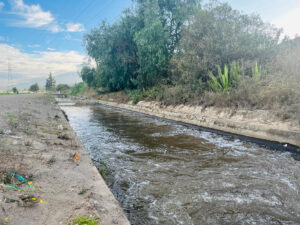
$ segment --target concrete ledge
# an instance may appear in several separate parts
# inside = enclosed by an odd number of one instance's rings
[[[141,101],[136,105],[119,103],[108,101],[98,100],[76,99],[82,102],[90,104],[101,104],[128,110],[162,118],[194,125],[212,130],[217,132],[219,131],[228,133],[230,135],[235,135],[244,136],[245,138],[260,144],[264,144],[269,145],[281,150],[299,151],[300,141],[300,126],[295,124],[291,121],[285,122],[281,121],[270,112],[262,110],[251,111],[241,110],[235,112],[227,111],[215,108],[209,108],[205,109],[200,106],[187,106],[183,105],[175,106],[164,106],[156,102],[147,102]]]
[[[34,95],[20,95],[0,96],[0,170],[0,224],[5,223],[4,218],[6,218],[8,224],[13,225],[27,224],[34,225],[68,225],[76,216],[83,215],[97,217],[102,225],[130,225],[126,216],[94,165],[90,157],[65,118],[63,113],[52,96],[36,94]],[[1,177],[7,171],[19,174],[30,179],[35,188],[34,190],[29,188],[27,183],[21,184],[19,191],[10,188]],[[23,202],[24,196],[30,200],[34,198],[34,202]],[[80,161],[74,159],[75,152],[79,156]],[[30,207],[23,206],[30,203]]]

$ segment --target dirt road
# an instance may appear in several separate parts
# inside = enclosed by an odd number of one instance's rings
[[[98,218],[102,225],[109,224],[122,224],[130,225],[122,210],[96,169],[93,165],[87,153],[64,117],[62,112],[57,105],[54,98],[49,95],[18,95],[0,96],[0,224],[21,225],[46,225],[69,224],[77,215],[85,215]]]

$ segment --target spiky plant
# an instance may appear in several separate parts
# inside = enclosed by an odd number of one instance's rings
[[[231,85],[235,86],[236,85],[240,82],[241,78],[241,77],[243,74],[243,67],[240,67],[239,63],[235,61],[233,61],[230,66],[230,81]]]
[[[252,69],[252,77],[256,80],[254,81],[259,82],[261,79],[261,66],[258,66],[258,65],[257,61],[255,65]]]
[[[211,78],[208,82],[208,84],[213,91],[217,92],[223,89],[222,88],[222,87],[217,78],[210,72],[209,75],[210,79]]]
[[[221,86],[222,84],[223,90],[225,90],[229,89],[230,85],[229,84],[229,73],[227,65],[225,63],[224,68],[224,72],[223,74],[220,66],[218,66],[218,74],[220,82]]]

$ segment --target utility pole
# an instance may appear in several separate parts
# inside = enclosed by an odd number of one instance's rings
[[[12,71],[11,66],[10,59],[8,58],[7,76],[8,79],[7,84],[7,91],[8,93],[11,89],[11,79],[12,81],[11,76],[11,69]]]

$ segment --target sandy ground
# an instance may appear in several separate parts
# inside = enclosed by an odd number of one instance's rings
[[[78,215],[96,216],[102,224],[123,224],[130,225],[122,210],[96,169],[93,165],[87,153],[64,117],[52,96],[44,95],[12,95],[8,96],[0,96],[0,224],[19,225],[50,225],[67,224]],[[21,175],[27,183],[22,183],[14,174]],[[76,152],[81,160],[75,162],[73,157]]]

